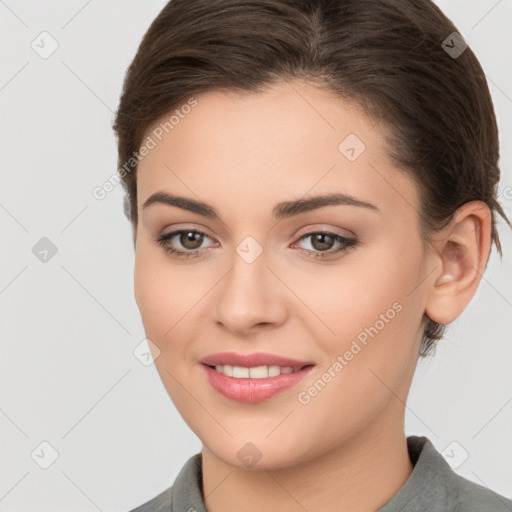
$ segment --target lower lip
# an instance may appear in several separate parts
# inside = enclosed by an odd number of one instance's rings
[[[202,364],[206,372],[207,378],[214,389],[227,398],[241,402],[252,403],[260,402],[272,397],[296,384],[306,376],[315,366],[308,366],[298,371],[273,377],[257,379],[249,378],[236,378],[227,376],[206,365]]]

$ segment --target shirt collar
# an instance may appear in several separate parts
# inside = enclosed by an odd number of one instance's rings
[[[429,439],[423,436],[408,436],[407,441],[408,453],[414,468],[406,482],[392,498],[376,512],[428,512],[434,510],[453,510],[455,497],[452,490],[457,486],[452,485],[454,476],[454,472],[439,452],[435,448]],[[172,487],[172,495],[171,512],[194,510],[198,512],[207,512],[204,503],[202,493],[202,475],[201,452],[190,457],[178,475]]]
[[[443,457],[435,448],[429,439],[424,436],[408,436],[407,443],[409,457],[414,467],[412,472],[404,484],[392,498],[376,512],[409,512],[450,511],[454,509],[455,501],[454,491],[456,486],[453,481],[455,474]]]

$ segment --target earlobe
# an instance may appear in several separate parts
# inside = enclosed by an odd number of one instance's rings
[[[441,232],[435,243],[435,258],[437,262],[438,271],[433,274],[426,305],[426,313],[431,320],[441,324],[447,324],[455,320],[465,309],[475,294],[479,284],[489,255],[491,243],[491,230],[490,211],[486,204],[480,201],[472,201],[462,206],[456,213],[450,225]]]

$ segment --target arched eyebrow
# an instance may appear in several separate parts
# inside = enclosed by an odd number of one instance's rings
[[[375,204],[357,199],[351,196],[339,193],[322,195],[282,202],[275,205],[272,211],[272,218],[277,221],[328,206],[339,205],[346,205],[366,208],[376,212],[381,213],[379,208]],[[142,209],[144,209],[155,203],[165,204],[183,209],[204,216],[213,220],[222,220],[221,216],[213,206],[201,201],[181,196],[172,195],[163,191],[158,191],[150,196],[143,204]]]

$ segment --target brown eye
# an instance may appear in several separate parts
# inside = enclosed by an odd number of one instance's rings
[[[328,250],[332,247],[335,241],[334,237],[330,236],[329,234],[321,233],[317,233],[311,236],[311,244],[315,250],[323,251]]]
[[[335,254],[339,254],[356,246],[358,240],[344,237],[335,233],[327,232],[311,232],[301,236],[298,242],[309,239],[309,245],[312,247],[306,249],[302,248],[302,251],[308,256],[315,258],[321,258],[330,256]],[[337,243],[338,247],[333,248]]]
[[[188,258],[197,256],[209,247],[201,247],[205,239],[212,239],[204,233],[199,231],[184,229],[186,230],[178,230],[160,236],[155,239],[165,251],[172,256]]]
[[[204,237],[202,233],[191,231],[182,231],[179,235],[179,242],[185,249],[194,250],[199,248],[202,244]]]

